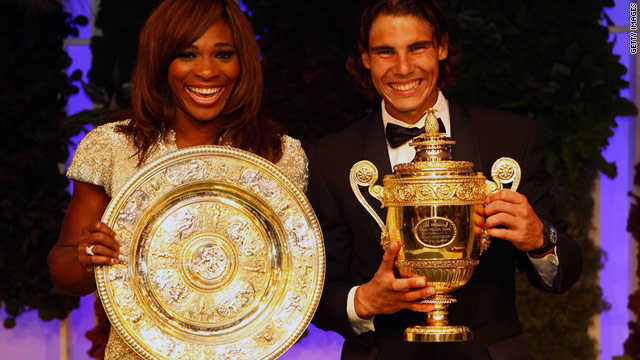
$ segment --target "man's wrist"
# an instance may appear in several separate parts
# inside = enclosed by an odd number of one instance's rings
[[[365,304],[362,303],[362,296],[361,292],[364,291],[363,286],[367,286],[364,284],[359,286],[354,293],[354,310],[357,316],[362,319],[371,319],[375,314],[367,311]]]
[[[349,292],[347,302],[347,313],[349,322],[356,335],[359,335],[365,332],[375,331],[375,327],[373,323],[373,318],[369,319],[363,319],[358,316],[355,310],[354,304],[355,300],[355,294],[359,286],[354,286]]]
[[[558,237],[557,231],[555,227],[549,222],[545,220],[542,220],[543,224],[543,244],[540,248],[528,251],[529,255],[536,257],[536,256],[546,255],[557,245]]]

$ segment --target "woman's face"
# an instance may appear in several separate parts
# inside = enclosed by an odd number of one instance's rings
[[[168,71],[168,81],[174,99],[177,105],[177,121],[191,121],[206,122],[216,119],[222,111],[226,102],[233,90],[240,72],[240,66],[231,29],[225,20],[219,20],[213,25],[198,39],[182,52],[170,63]]]

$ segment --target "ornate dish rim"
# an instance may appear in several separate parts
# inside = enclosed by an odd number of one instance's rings
[[[269,360],[276,359],[293,346],[309,325],[319,303],[325,279],[325,253],[323,237],[316,215],[305,195],[271,162],[259,156],[247,151],[227,146],[210,145],[185,148],[174,151],[160,158],[145,166],[130,178],[120,191],[109,203],[101,220],[106,224],[112,226],[117,214],[115,210],[123,207],[123,199],[127,198],[137,186],[144,184],[144,180],[159,171],[182,158],[191,158],[195,156],[202,155],[226,158],[234,158],[245,161],[262,170],[277,179],[295,200],[309,222],[308,224],[309,232],[315,233],[313,248],[315,252],[314,256],[317,272],[314,276],[316,280],[311,294],[305,302],[305,312],[294,329],[285,335],[287,339],[260,355],[259,359]],[[149,352],[131,336],[115,314],[115,309],[118,305],[111,302],[106,288],[107,280],[108,266],[97,266],[95,270],[95,275],[97,290],[108,318],[124,342],[143,358],[150,360],[159,358]],[[241,187],[228,182],[230,186]]]

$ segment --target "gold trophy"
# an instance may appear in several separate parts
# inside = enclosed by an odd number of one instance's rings
[[[427,324],[408,327],[403,334],[406,342],[450,342],[472,340],[472,333],[467,326],[449,325],[447,307],[456,301],[449,293],[460,288],[470,279],[482,253],[490,244],[490,239],[484,228],[483,204],[488,195],[501,189],[510,182],[510,190],[517,190],[521,175],[520,165],[512,158],[500,158],[493,164],[491,174],[494,182],[488,181],[481,172],[473,172],[473,162],[452,160],[451,147],[455,142],[444,133],[440,133],[434,109],[429,109],[424,133],[414,138],[410,143],[416,150],[416,156],[411,162],[395,165],[393,174],[384,176],[383,186],[375,185],[379,172],[371,162],[364,160],[353,165],[350,174],[351,187],[360,202],[382,228],[382,245],[385,249],[390,242],[400,242],[402,246],[394,263],[403,278],[420,277],[425,278],[428,286],[436,287],[436,294],[419,302],[435,305],[433,311],[427,313]],[[358,186],[369,186],[369,193],[387,208],[387,224],[383,222],[363,196]]]

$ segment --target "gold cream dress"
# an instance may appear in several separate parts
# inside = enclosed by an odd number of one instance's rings
[[[103,187],[107,195],[112,198],[120,191],[130,177],[134,175],[137,171],[138,158],[136,154],[137,149],[132,142],[129,136],[115,131],[116,127],[121,124],[125,124],[128,120],[110,123],[101,126],[88,133],[81,142],[76,150],[71,164],[66,175],[71,179],[97,185]],[[306,191],[308,180],[308,160],[299,140],[284,135],[281,139],[282,145],[282,158],[275,164],[302,192]],[[112,326],[105,354],[105,360],[126,359],[141,359],[131,348],[126,345]],[[175,133],[170,131],[167,141],[159,140],[153,147],[148,158],[143,165],[150,163],[178,149],[175,140]]]

